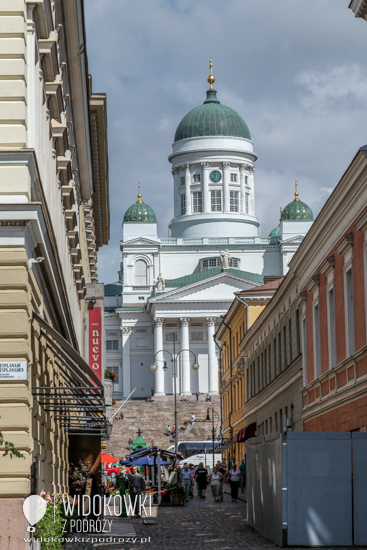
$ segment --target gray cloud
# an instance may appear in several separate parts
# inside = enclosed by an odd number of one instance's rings
[[[293,198],[294,180],[298,179],[300,196],[317,214],[347,167],[359,147],[366,143],[366,114],[367,70],[365,59],[367,28],[364,21],[355,19],[346,0],[225,0],[86,0],[87,49],[94,90],[108,92],[108,107],[111,214],[111,242],[100,251],[98,269],[100,281],[115,281],[120,259],[119,242],[122,232],[121,224],[124,212],[136,199],[138,181],[142,182],[143,198],[157,212],[160,236],[167,236],[167,226],[173,214],[172,178],[168,161],[175,130],[182,117],[192,108],[204,101],[207,87],[208,61],[212,56],[219,100],[239,112],[248,124],[259,159],[255,166],[256,210],[263,236],[278,224],[280,206],[284,207]]]

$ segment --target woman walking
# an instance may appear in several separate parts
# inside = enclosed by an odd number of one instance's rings
[[[231,492],[232,502],[237,502],[238,496],[238,490],[240,483],[243,480],[242,475],[240,471],[234,463],[233,466],[230,470],[227,478],[227,482],[229,482],[231,487]]]
[[[214,502],[218,502],[220,497],[220,492],[221,480],[223,476],[219,471],[217,467],[215,466],[211,475],[210,476],[209,480],[211,485],[212,495],[214,499]]]
[[[205,493],[207,485],[207,478],[208,472],[206,468],[205,469],[202,462],[201,462],[196,472],[195,480],[197,480],[198,484],[198,488],[200,492],[202,498],[206,499],[205,498]]]

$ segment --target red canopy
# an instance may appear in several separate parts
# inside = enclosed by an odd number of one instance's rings
[[[112,463],[119,462],[119,459],[117,458],[112,457],[112,456],[107,454],[107,453],[102,452],[101,455],[101,462],[104,463]]]

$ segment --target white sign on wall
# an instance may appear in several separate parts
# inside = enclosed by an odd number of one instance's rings
[[[28,380],[28,365],[27,361],[23,361],[5,362],[1,361],[0,364],[0,381],[5,380]]]

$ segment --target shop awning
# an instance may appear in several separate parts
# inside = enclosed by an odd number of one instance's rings
[[[62,336],[37,314],[33,313],[34,320],[39,327],[41,334],[45,338],[46,347],[51,351],[54,358],[54,367],[58,372],[57,380],[59,385],[55,386],[32,386],[32,395],[36,397],[38,402],[46,412],[50,412],[58,423],[69,433],[95,435],[107,435],[107,425],[105,415],[104,389],[100,381],[90,367],[78,353]]]
[[[256,422],[254,422],[241,429],[238,433],[236,438],[236,442],[244,442],[249,439],[256,436]]]

